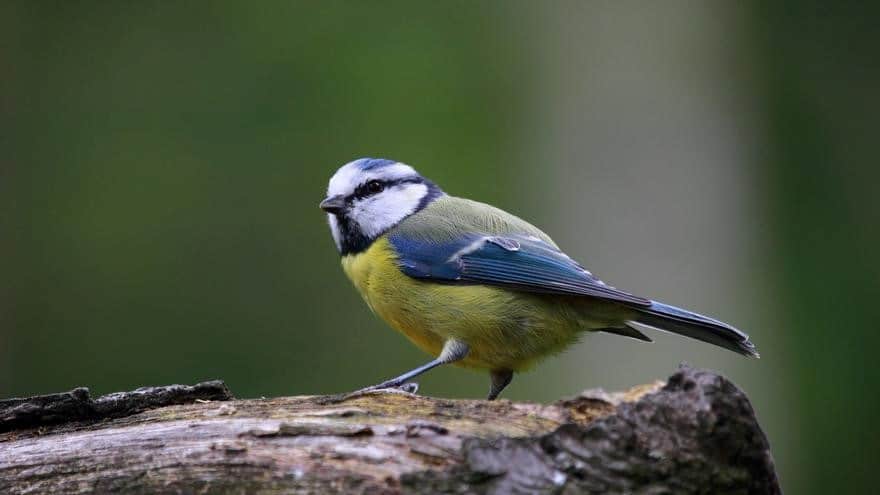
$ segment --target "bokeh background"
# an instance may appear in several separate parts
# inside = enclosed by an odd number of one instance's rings
[[[570,254],[616,286],[731,321],[751,334],[764,358],[756,361],[661,333],[653,346],[600,334],[515,380],[506,397],[544,402],[591,387],[618,389],[669,375],[681,361],[721,370],[747,391],[769,436],[784,485],[790,493],[870,493],[876,487],[872,469],[880,442],[877,297],[880,293],[877,137],[880,96],[878,4],[811,2],[161,2],[3,2],[0,11],[0,396],[33,395],[88,385],[96,393],[222,377],[239,397],[340,392],[386,378],[423,362],[426,357],[370,314],[345,278],[317,203],[336,167],[359,156],[389,157],[410,163],[452,193],[493,203],[540,225]],[[484,375],[443,368],[421,379],[423,393],[457,397],[481,397],[488,383]]]

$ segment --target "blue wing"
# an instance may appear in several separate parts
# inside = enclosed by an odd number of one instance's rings
[[[478,284],[501,286],[524,291],[565,295],[588,296],[617,301],[640,306],[650,306],[650,300],[629,294],[607,285],[554,246],[534,236],[513,234],[489,235],[478,233],[463,235],[454,240],[439,242],[392,233],[388,238],[398,255],[401,270],[410,277],[447,283]]]

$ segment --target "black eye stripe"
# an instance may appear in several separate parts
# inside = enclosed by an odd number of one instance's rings
[[[355,199],[362,199],[377,194],[386,189],[403,184],[418,183],[423,183],[423,179],[419,178],[400,178],[402,179],[386,180],[374,179],[360,185],[355,189],[354,193],[345,198],[349,201],[353,201]],[[382,187],[378,189],[375,188],[374,184],[378,184]]]

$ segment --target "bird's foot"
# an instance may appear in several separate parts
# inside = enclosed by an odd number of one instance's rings
[[[408,394],[413,395],[417,394],[419,387],[418,382],[406,382],[399,384],[391,384],[389,385],[384,383],[367,387],[354,391],[346,393],[332,395],[323,397],[316,401],[318,403],[322,405],[336,404],[374,393],[385,393]]]
[[[419,386],[418,382],[403,382],[405,383],[385,385],[387,384],[380,384],[363,388],[353,392],[349,393],[349,395],[361,395],[372,392],[402,393],[415,394],[418,392]]]

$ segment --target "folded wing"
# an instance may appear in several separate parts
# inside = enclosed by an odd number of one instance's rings
[[[588,296],[625,303],[635,306],[650,307],[651,301],[625,292],[607,285],[554,246],[533,235],[522,234],[489,235],[478,233],[459,235],[456,239],[436,242],[423,237],[415,238],[400,234],[392,234],[388,238],[398,254],[401,270],[410,277],[447,283],[494,285],[524,291],[565,295]]]

